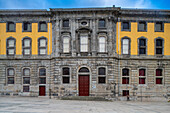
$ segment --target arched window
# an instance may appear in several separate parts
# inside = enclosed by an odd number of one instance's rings
[[[15,38],[10,37],[10,38],[7,39],[7,55],[15,55],[16,42]]]
[[[23,38],[22,45],[23,51],[23,55],[30,55],[31,53],[31,47],[32,43],[31,42],[31,38],[30,38],[26,37],[28,38]]]
[[[15,32],[15,23],[13,22],[7,22],[7,32]]]
[[[85,67],[83,67],[79,69],[80,74],[82,71],[82,73],[85,72],[89,72],[89,69]]]
[[[46,55],[47,53],[47,39],[44,37],[40,38],[38,40],[38,49],[39,55]]]
[[[99,52],[106,52],[106,38],[104,37],[99,37]]]
[[[69,53],[70,51],[70,41],[69,37],[63,37],[63,53]]]
[[[147,47],[146,42],[146,38],[142,37],[138,39],[139,43],[138,44],[139,50],[138,48],[139,52],[139,55],[143,55],[146,54],[146,49]]]
[[[46,69],[44,68],[40,68],[39,71],[39,84],[46,84]]]
[[[139,84],[145,84],[146,82],[146,70],[144,69],[139,69]]]
[[[164,43],[163,45],[163,39],[161,38],[157,38],[156,41],[156,45],[155,43],[156,47],[156,55],[162,55],[163,53],[163,47]]]
[[[30,78],[30,69],[28,68],[24,68],[23,71],[23,92],[29,92]]]
[[[122,38],[122,54],[130,54],[130,39],[128,38]]]
[[[14,81],[15,73],[13,68],[9,68],[8,70],[7,68],[7,79],[8,79],[7,83],[10,84],[14,84]]]
[[[39,22],[39,32],[47,32],[47,23],[43,21],[44,22]]]
[[[26,32],[31,32],[32,28],[31,29],[32,26],[30,22],[23,22],[23,31]]]
[[[123,69],[122,70],[122,84],[129,84],[129,69],[125,68]]]

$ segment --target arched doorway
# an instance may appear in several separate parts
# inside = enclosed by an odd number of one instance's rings
[[[78,82],[79,88],[79,96],[89,96],[89,87],[90,83],[89,85],[90,81],[89,76],[90,76],[90,72],[88,68],[84,67],[83,67],[79,69],[78,73],[78,77],[79,81],[78,79],[79,84]]]

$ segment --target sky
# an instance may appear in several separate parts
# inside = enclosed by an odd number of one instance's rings
[[[112,7],[114,4],[116,7],[127,8],[133,8],[144,9],[142,8],[149,9],[170,9],[170,0],[0,0],[0,9],[41,9],[58,8],[80,8],[97,7]]]

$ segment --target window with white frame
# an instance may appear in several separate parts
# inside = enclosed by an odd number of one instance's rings
[[[88,36],[87,35],[84,35],[80,36],[80,52],[88,52]]]
[[[15,39],[14,38],[11,38],[7,39],[7,55],[15,55]]]
[[[29,92],[30,78],[30,69],[29,68],[25,68],[24,70],[23,68],[23,92]]]
[[[41,38],[37,41],[39,42],[38,46],[39,44],[38,50],[39,48],[39,55],[46,55],[47,53],[47,42],[46,38]]]
[[[145,84],[146,82],[146,70],[144,69],[139,69],[139,84]]]
[[[7,83],[10,84],[14,84],[14,81],[15,73],[13,68],[9,68],[8,70],[7,68]]]
[[[23,55],[30,55],[31,53],[31,39],[29,38],[24,38],[23,41]]]
[[[69,53],[70,51],[70,41],[69,37],[63,37],[63,53]]]
[[[163,84],[163,78],[162,69],[156,69],[156,84]]]
[[[122,39],[122,54],[129,54],[129,48],[130,50],[129,46],[129,42],[130,44],[129,39]]]
[[[62,76],[63,84],[69,84],[70,82],[70,68],[69,67],[66,67],[62,68]]]
[[[106,38],[104,37],[99,37],[99,52],[106,52]]]
[[[106,68],[104,67],[99,67],[98,70],[98,83],[101,84],[105,84],[106,82]]]

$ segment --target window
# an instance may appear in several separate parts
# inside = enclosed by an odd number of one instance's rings
[[[70,42],[69,37],[63,37],[63,52],[65,53],[69,53],[70,51]]]
[[[63,75],[70,75],[70,71],[69,68],[63,68]]]
[[[146,39],[139,39],[139,54],[146,54]]]
[[[7,41],[7,55],[15,55],[15,44],[16,42],[14,38],[8,38]]]
[[[22,43],[23,49],[23,55],[30,55],[31,53],[31,38],[24,38],[22,42],[23,44]]]
[[[7,74],[8,84],[14,84],[14,79],[15,73],[13,68],[9,68],[7,71]]]
[[[163,32],[164,30],[164,26],[162,22],[156,22],[155,25],[155,32]]]
[[[88,52],[88,36],[81,36],[80,39],[80,52]]]
[[[7,25],[7,32],[15,32],[15,23],[13,22],[8,22]]]
[[[23,92],[29,92],[29,89],[30,85],[29,87],[30,83],[30,69],[28,68],[24,68],[23,71]]]
[[[106,75],[106,69],[102,67],[101,66],[98,70],[98,74],[101,75]]]
[[[126,69],[126,68],[122,70],[122,84],[129,84],[129,69]]]
[[[156,54],[158,55],[162,55],[163,53],[163,40],[161,39],[156,39]]]
[[[101,84],[105,84],[106,82],[106,77],[98,77],[98,83]]]
[[[78,71],[81,73],[89,73],[89,69],[85,67],[83,67]]]
[[[99,28],[104,28],[105,26],[105,20],[104,19],[100,19],[99,22]]]
[[[47,32],[47,26],[46,22],[39,22],[39,32]]]
[[[27,22],[23,22],[23,31],[26,32],[31,32],[31,28],[32,30],[31,26],[32,27],[31,24],[32,23]]]
[[[162,69],[156,69],[156,84],[163,84],[163,80]]]
[[[29,68],[25,68],[23,71],[23,84],[30,84],[30,69]]]
[[[147,26],[146,22],[139,22],[138,25],[138,31],[147,31]]]
[[[104,67],[99,67],[98,70],[98,83],[101,84],[105,84],[106,82],[106,68]]]
[[[29,86],[23,86],[23,92],[29,92]]]
[[[139,84],[145,84],[146,80],[146,74],[145,69],[139,69]]]
[[[130,22],[122,22],[122,31],[130,31],[131,27],[130,29]]]
[[[40,68],[39,71],[39,84],[46,84],[46,69],[44,68]]]
[[[130,54],[130,50],[129,45],[130,47],[129,39],[122,39],[122,54]]]
[[[62,76],[63,74],[62,80],[63,78],[63,84],[68,84],[70,80],[70,68],[66,67],[64,67],[62,71]]]
[[[40,38],[38,39],[39,45],[38,43],[39,48],[38,46],[39,51],[39,55],[46,55],[47,53],[47,41],[45,37],[44,38]]]
[[[106,52],[106,38],[104,37],[99,37],[99,52]]]
[[[129,96],[129,90],[123,90],[123,96]]]
[[[69,20],[63,20],[63,27],[69,27]]]
[[[69,82],[69,77],[63,77],[63,84],[68,84]]]

